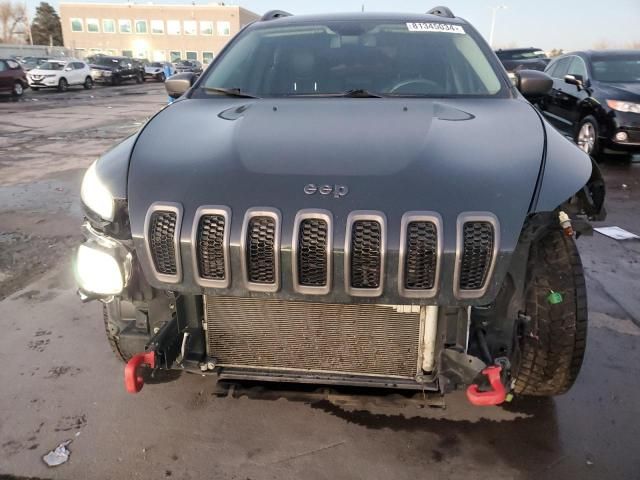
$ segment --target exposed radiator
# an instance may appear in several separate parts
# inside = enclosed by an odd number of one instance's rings
[[[208,354],[217,359],[219,365],[225,366],[296,370],[414,378],[418,370],[420,335],[420,312],[426,307],[342,304],[327,304],[241,297],[204,297]]]

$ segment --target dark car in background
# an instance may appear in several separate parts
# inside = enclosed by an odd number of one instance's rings
[[[193,73],[197,75],[201,74],[203,71],[203,65],[199,61],[195,60],[181,60],[174,63],[174,66],[177,73]]]
[[[573,138],[581,149],[595,157],[603,153],[621,153],[629,156],[634,153],[640,153],[640,50],[612,50],[610,51],[583,51],[573,52],[554,59],[544,71],[553,78],[554,84],[552,91],[539,102],[539,107],[547,119],[558,128]]]
[[[540,49],[532,47],[528,48],[506,49],[500,49],[495,52],[503,65],[508,72],[512,72],[525,69],[544,71],[550,60],[544,51]]]
[[[53,59],[52,57],[39,57],[27,56],[20,58],[20,62],[24,71],[29,71],[40,66],[41,65]]]
[[[134,59],[128,57],[110,56],[101,56],[93,57],[93,63],[91,63],[91,74],[94,82],[114,85],[118,85],[127,80],[133,80],[137,83],[142,83],[145,79],[145,70],[142,63]]]
[[[15,96],[22,96],[24,89],[28,87],[28,82],[25,72],[18,61],[11,59],[0,59],[0,93],[9,93]]]

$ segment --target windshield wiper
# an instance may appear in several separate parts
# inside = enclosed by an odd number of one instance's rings
[[[204,87],[204,90],[218,93],[229,96],[243,98],[260,98],[258,97],[247,93],[243,93],[240,88],[224,88]]]
[[[341,96],[352,98],[383,98],[384,95],[376,93],[370,92],[364,89],[354,89],[344,92]]]

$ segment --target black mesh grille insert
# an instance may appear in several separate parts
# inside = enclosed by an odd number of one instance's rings
[[[224,243],[225,223],[225,216],[213,214],[212,215],[206,214],[200,218],[198,229],[197,246],[197,258],[199,274],[201,278],[209,280],[224,280],[226,275],[225,268]]]
[[[409,223],[407,227],[406,238],[406,253],[404,269],[405,276],[404,281],[405,288],[411,290],[429,290],[434,288],[437,262],[437,231],[434,223],[427,221],[415,221]]]
[[[175,212],[163,211],[152,212],[148,234],[149,238],[149,245],[155,267],[158,273],[166,275],[177,275],[177,270],[176,255],[174,243],[174,239],[176,228],[176,223],[177,215]]]
[[[255,283],[271,284],[275,282],[275,250],[276,222],[274,218],[266,216],[258,216],[250,218],[247,230],[247,249],[246,253],[247,259],[247,273],[249,281]]]
[[[353,223],[351,237],[351,247],[352,247],[350,264],[351,272],[351,286],[354,288],[379,288],[381,279],[381,244],[382,240],[381,235],[381,226],[379,222],[374,220],[358,220]]]
[[[325,286],[327,283],[327,254],[328,226],[326,221],[321,219],[306,219],[301,221],[298,236],[298,263],[297,267],[298,271],[298,281],[300,285],[307,286]]]
[[[468,222],[464,224],[463,231],[463,245],[462,260],[460,268],[460,282],[459,286],[461,290],[478,290],[484,287],[492,260],[494,244],[494,228],[490,222]]]

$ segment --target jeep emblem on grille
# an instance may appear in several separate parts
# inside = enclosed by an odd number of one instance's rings
[[[305,194],[309,195],[313,195],[318,192],[322,195],[326,196],[332,194],[334,198],[338,198],[343,197],[347,195],[349,191],[348,187],[345,185],[325,185],[307,184],[304,188]]]

